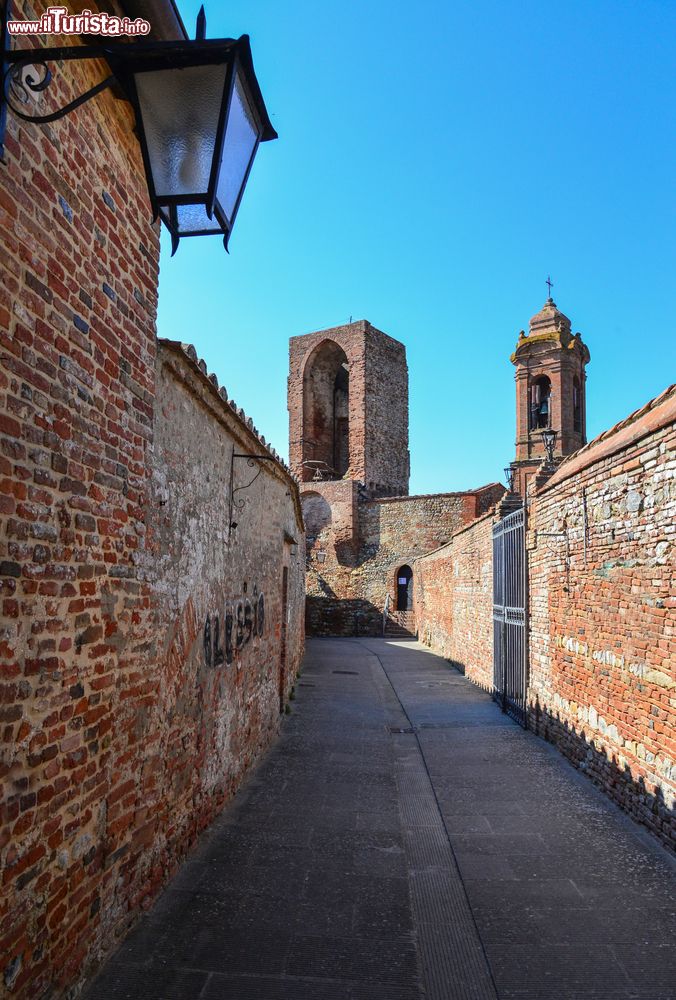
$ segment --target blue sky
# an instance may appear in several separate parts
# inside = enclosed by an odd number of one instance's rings
[[[676,268],[674,69],[676,62],[676,3],[672,0],[418,0],[417,5],[390,0],[255,0],[206,3],[209,37],[249,35],[261,88],[280,140],[260,147],[226,255],[218,238],[184,239],[174,259],[163,235],[158,334],[190,342],[282,455],[287,453],[286,381],[289,337],[362,317],[406,344],[409,365],[411,493],[466,489],[500,478],[514,451],[514,382],[509,357],[521,329],[545,301],[547,273],[554,279],[553,297],[591,349],[588,371],[588,437],[597,435],[676,380],[675,316],[672,303]],[[192,31],[198,2],[178,0],[187,27]]]

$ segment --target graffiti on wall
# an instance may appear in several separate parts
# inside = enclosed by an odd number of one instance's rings
[[[217,667],[223,664],[231,664],[235,658],[252,639],[263,636],[265,625],[265,602],[264,595],[255,585],[251,597],[246,597],[246,584],[242,598],[226,601],[223,612],[219,614],[207,615],[204,627],[203,640],[204,656],[207,666]]]

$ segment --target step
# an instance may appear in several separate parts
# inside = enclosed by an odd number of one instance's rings
[[[409,629],[401,626],[393,625],[387,625],[384,633],[385,637],[415,637],[415,627]]]

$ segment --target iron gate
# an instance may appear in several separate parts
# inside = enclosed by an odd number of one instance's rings
[[[527,569],[525,546],[525,508],[521,507],[493,527],[493,615],[494,637],[494,697],[501,705],[502,709],[522,725],[526,727],[526,683],[527,649],[526,615]]]

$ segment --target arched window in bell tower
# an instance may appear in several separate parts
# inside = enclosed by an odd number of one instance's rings
[[[551,424],[551,382],[547,376],[542,375],[532,381],[530,388],[530,410],[529,429],[533,430],[549,428]]]
[[[582,433],[582,401],[581,386],[579,378],[576,375],[573,380],[573,428],[575,432]]]
[[[303,382],[303,430],[302,449],[303,481],[343,478],[350,466],[349,446],[349,367],[346,354],[338,344],[330,340],[325,340],[313,351],[306,364]]]

